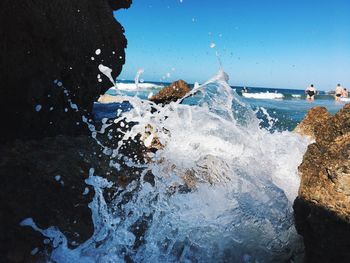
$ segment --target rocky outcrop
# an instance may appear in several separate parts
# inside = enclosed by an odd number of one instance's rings
[[[0,140],[4,141],[20,138],[31,139],[60,134],[75,135],[87,132],[81,121],[81,116],[85,115],[89,119],[94,101],[110,87],[107,80],[99,83],[97,76],[99,74],[98,65],[102,64],[111,68],[113,77],[119,74],[125,61],[125,48],[127,43],[123,27],[113,18],[113,10],[130,7],[131,0],[104,0],[94,1],[72,0],[32,1],[20,0],[16,1],[4,0],[0,2],[0,47],[1,51],[0,66],[0,111],[2,115],[2,125],[6,129],[1,129]]]
[[[296,132],[302,135],[306,135],[310,137],[314,140],[316,140],[317,135],[321,129],[322,126],[326,125],[330,126],[329,121],[331,120],[332,116],[327,110],[325,107],[318,106],[311,109],[310,110],[301,123],[295,128],[295,132]]]
[[[95,147],[91,139],[85,138],[76,138],[60,136],[54,138],[48,138],[41,140],[24,142],[20,141],[0,148],[1,159],[0,170],[0,205],[2,210],[0,214],[1,248],[1,257],[12,262],[26,262],[35,261],[44,256],[45,249],[49,249],[50,244],[44,244],[42,235],[27,227],[21,227],[20,222],[27,218],[32,218],[38,226],[45,229],[51,226],[57,226],[68,238],[71,244],[80,243],[90,237],[93,231],[93,226],[91,218],[91,212],[87,205],[91,202],[94,194],[93,188],[85,184],[84,180],[88,177],[90,168],[97,164],[96,159],[92,154]],[[34,256],[29,252],[38,247],[38,253]]]
[[[52,242],[44,242],[45,237],[31,228],[19,225],[24,219],[31,218],[42,230],[55,225],[67,238],[69,247],[73,248],[90,238],[94,231],[91,215],[91,211],[88,206],[94,195],[94,188],[85,182],[93,168],[95,175],[103,176],[115,185],[112,190],[105,191],[106,200],[117,191],[125,186],[131,181],[138,178],[136,169],[127,169],[121,161],[119,171],[110,165],[111,157],[102,153],[102,149],[95,140],[88,136],[71,137],[67,136],[47,137],[41,140],[19,141],[0,147],[0,204],[1,209],[0,218],[0,258],[6,262],[37,262],[46,258],[51,249]],[[123,153],[126,156],[134,157],[137,144],[131,144],[130,149],[125,149]],[[106,135],[99,135],[99,140],[108,140]],[[138,159],[142,160],[143,154],[140,148]],[[120,134],[121,126],[119,128],[115,136]],[[30,252],[38,250],[34,255]],[[111,131],[117,131],[116,126]]]
[[[168,86],[164,88],[157,94],[151,97],[150,100],[158,104],[165,104],[169,103],[173,101],[177,101],[179,99],[183,98],[190,90],[188,85],[185,81],[181,80],[179,80],[174,82]]]
[[[304,237],[306,256],[306,262],[350,262],[350,254],[349,250],[350,244],[350,104],[348,104],[334,116],[329,115],[325,109],[321,107],[312,108],[302,123],[298,126],[297,130],[302,133],[312,136],[316,142],[310,145],[304,156],[302,164],[299,167],[299,173],[301,177],[301,184],[299,190],[298,196],[294,203],[295,218],[297,231]]]
[[[89,136],[91,132],[86,126],[92,127],[92,110],[94,101],[110,87],[108,81],[98,82],[103,76],[98,69],[98,65],[102,64],[111,68],[113,77],[119,74],[125,61],[125,48],[127,43],[123,27],[113,18],[113,10],[130,7],[131,0],[103,0],[93,1],[71,0],[34,1],[20,0],[15,1],[3,0],[0,4],[0,46],[1,50],[0,67],[0,110],[2,114],[2,129],[0,129],[0,258],[0,262],[44,262],[50,251],[52,243],[40,234],[29,227],[20,227],[20,222],[27,218],[32,218],[39,227],[44,229],[50,226],[55,226],[66,235],[70,247],[74,247],[89,238],[93,231],[91,212],[88,206],[94,195],[94,189],[85,183],[90,168],[94,168],[97,174],[102,175],[121,187],[135,178],[130,170],[124,173],[132,174],[127,177],[121,172],[117,173],[110,166],[110,158],[102,153],[102,148]],[[82,121],[83,116],[91,123],[87,124]]]

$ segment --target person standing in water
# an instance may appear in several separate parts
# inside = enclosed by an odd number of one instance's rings
[[[316,89],[312,83],[310,86],[306,88],[305,92],[307,95],[307,100],[312,101],[314,100],[314,96],[316,95]]]
[[[348,98],[348,92],[346,88],[343,88],[343,92],[341,97],[344,98]]]
[[[336,101],[340,101],[341,96],[343,95],[344,91],[340,84],[337,84],[336,88],[335,89],[335,99]]]

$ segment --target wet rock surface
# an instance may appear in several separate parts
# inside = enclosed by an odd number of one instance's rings
[[[310,135],[315,139],[315,143],[309,145],[308,149],[304,156],[302,164],[299,167],[299,173],[301,177],[301,184],[299,190],[298,196],[294,203],[295,217],[297,230],[304,238],[307,262],[350,262],[350,253],[349,249],[350,245],[350,104],[348,104],[334,116],[330,116],[324,108],[318,107],[313,108],[299,126],[298,131]]]
[[[90,150],[94,147],[92,140],[87,138],[76,138],[60,136],[56,138],[49,138],[33,141],[19,141],[1,147],[0,179],[2,183],[0,187],[1,204],[2,212],[0,216],[1,238],[1,257],[16,262],[28,262],[44,256],[41,252],[49,248],[49,244],[42,243],[44,239],[39,233],[34,231],[29,227],[21,227],[20,222],[27,218],[32,218],[39,227],[45,229],[51,226],[56,226],[70,239],[71,244],[83,242],[92,234],[93,228],[91,217],[91,212],[87,205],[91,201],[94,194],[92,187],[86,185],[84,181],[88,176],[90,167],[98,161]],[[40,250],[39,254],[32,256],[30,252],[36,248]]]
[[[131,181],[138,180],[140,173],[140,169],[127,167],[124,161],[103,153],[103,148],[93,139],[89,136],[79,136],[75,137],[63,136],[57,136],[40,140],[24,141],[18,140],[0,147],[0,181],[0,205],[1,209],[0,218],[0,241],[2,245],[0,249],[0,256],[7,262],[34,262],[47,259],[52,249],[52,242],[38,232],[29,227],[19,226],[24,219],[31,218],[39,228],[46,229],[53,226],[58,228],[67,238],[69,248],[73,248],[90,238],[94,230],[89,204],[93,199],[95,193],[94,188],[85,181],[93,169],[95,175],[102,176],[114,185],[104,191],[104,197],[107,202],[113,200],[120,190],[127,186]],[[143,159],[143,149],[141,145],[131,141],[130,148],[120,150],[125,157]],[[100,142],[109,141],[106,136],[100,135]],[[119,164],[119,170],[110,165],[111,161]],[[113,143],[109,143],[109,147],[116,147]],[[116,131],[117,127],[111,127],[110,130]],[[148,179],[152,182],[152,174]]]
[[[109,88],[108,81],[98,69],[98,65],[102,64],[111,68],[113,77],[118,76],[125,61],[125,48],[127,43],[123,27],[113,18],[113,11],[131,6],[131,0],[112,0],[90,1],[73,0],[35,1],[15,1],[5,0],[0,2],[0,47],[2,51],[0,61],[0,105],[3,127],[0,133],[0,220],[0,262],[45,262],[49,257],[52,246],[52,242],[30,227],[19,226],[25,218],[32,218],[39,228],[45,229],[55,225],[67,238],[69,247],[73,248],[91,237],[93,230],[91,211],[88,205],[93,200],[94,188],[84,182],[89,175],[90,168],[94,168],[96,174],[102,175],[120,187],[133,178],[134,171],[123,171],[123,165],[118,173],[110,164],[110,156],[102,154],[102,147],[91,138],[91,132],[82,120],[83,115],[92,124],[92,110],[94,101]],[[98,81],[97,74],[102,78],[103,82]]]
[[[164,88],[157,94],[156,94],[150,98],[150,100],[158,104],[165,104],[169,103],[173,101],[177,101],[179,99],[183,98],[190,90],[188,85],[185,81],[181,80],[179,80],[174,82],[168,86]]]

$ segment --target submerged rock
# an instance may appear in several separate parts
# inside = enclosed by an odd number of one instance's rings
[[[294,203],[296,226],[297,230],[304,238],[307,262],[350,262],[350,253],[349,249],[350,245],[350,104],[348,104],[334,116],[331,116],[324,108],[318,107],[312,109],[301,124],[297,127],[298,132],[310,135],[314,138],[316,142],[310,145],[304,156],[303,161],[299,168],[301,180],[298,196]]]
[[[4,141],[17,138],[31,139],[60,134],[75,135],[88,131],[81,122],[82,114],[89,118],[95,100],[109,88],[108,80],[98,69],[99,63],[111,68],[113,77],[118,76],[125,61],[125,54],[124,50],[127,44],[123,27],[113,18],[113,10],[130,6],[132,0],[113,0],[91,1],[87,2],[82,0],[56,0],[20,1],[2,0],[0,6],[0,33],[1,38],[0,81],[1,85],[0,94],[0,111],[2,115],[2,122],[7,128],[0,131],[0,140]],[[106,81],[98,82],[101,78]]]
[[[152,101],[158,104],[165,104],[169,103],[173,101],[176,101],[184,97],[190,90],[188,85],[185,81],[181,80],[179,80],[174,82],[168,86],[162,89],[158,94],[154,95],[150,98],[150,101]]]

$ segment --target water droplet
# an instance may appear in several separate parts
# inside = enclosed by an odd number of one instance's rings
[[[36,105],[35,110],[37,111],[35,112],[39,112],[42,108],[42,105]]]

